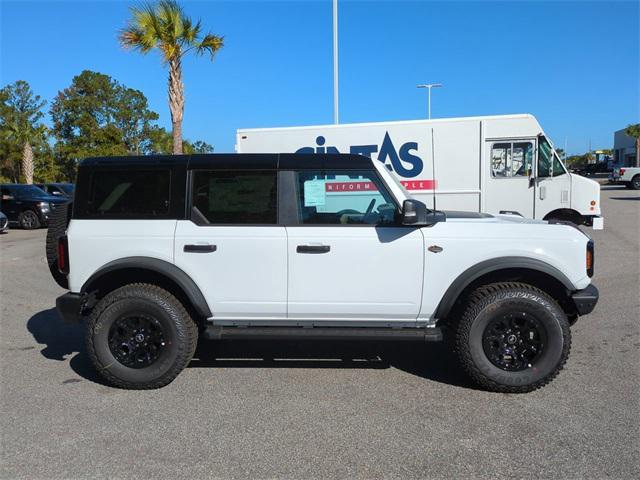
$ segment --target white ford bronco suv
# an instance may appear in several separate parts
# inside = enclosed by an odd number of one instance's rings
[[[53,278],[70,291],[57,299],[57,309],[66,322],[86,321],[86,348],[98,372],[114,386],[133,389],[158,388],[170,383],[191,361],[199,335],[208,339],[339,339],[449,341],[464,370],[481,388],[503,392],[528,392],[551,382],[568,358],[571,340],[570,323],[594,309],[599,293],[591,283],[594,257],[593,242],[574,225],[522,219],[516,216],[428,210],[422,202],[411,199],[382,163],[358,155],[282,154],[215,154],[205,155],[93,158],[80,163],[74,202],[59,210],[48,233],[47,253]]]

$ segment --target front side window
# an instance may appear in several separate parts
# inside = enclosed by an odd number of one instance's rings
[[[493,144],[491,152],[491,173],[493,177],[497,178],[528,177],[531,171],[533,156],[533,142],[501,142]]]
[[[95,171],[92,175],[89,197],[87,203],[87,214],[93,217],[124,218],[132,218],[165,216],[169,213],[170,199],[170,180],[171,174],[169,170],[106,170],[104,171]]]
[[[395,225],[395,215],[397,211],[397,207],[391,195],[373,171],[342,171],[296,171],[299,223],[307,225]]]
[[[277,175],[275,171],[193,171],[193,177],[192,204],[210,224],[277,224]]]

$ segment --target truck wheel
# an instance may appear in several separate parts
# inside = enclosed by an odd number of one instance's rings
[[[186,367],[191,360],[195,351],[198,335],[196,325],[181,303],[172,295],[163,289],[153,285],[139,283],[126,285],[110,293],[100,300],[89,316],[86,337],[86,345],[89,356],[96,369],[108,382],[117,387],[129,389],[148,389],[159,388],[168,384]]]
[[[640,190],[640,174],[638,174],[633,177],[630,183],[630,188],[636,190]]]
[[[63,288],[68,289],[68,280],[66,276],[61,273],[58,268],[58,253],[57,246],[59,237],[64,236],[69,222],[72,205],[70,201],[69,203],[60,205],[55,209],[49,219],[45,247],[46,257],[50,272],[55,281]]]
[[[462,367],[479,386],[491,391],[509,393],[521,393],[533,391],[549,383],[563,367],[569,355],[571,340],[570,328],[566,315],[552,298],[537,288],[521,283],[496,283],[479,288],[471,294],[455,327],[455,350]]]
[[[37,214],[31,210],[25,210],[19,214],[18,221],[21,228],[27,230],[36,229],[40,227],[40,221]]]

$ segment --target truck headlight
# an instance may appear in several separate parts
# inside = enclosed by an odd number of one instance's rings
[[[48,213],[50,210],[50,204],[47,202],[39,202],[37,205],[43,213]]]

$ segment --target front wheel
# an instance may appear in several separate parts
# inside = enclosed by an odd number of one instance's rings
[[[32,229],[36,229],[40,227],[40,221],[37,214],[31,210],[26,210],[21,212],[18,219],[20,227],[28,230]]]
[[[88,319],[86,342],[88,354],[97,371],[110,383],[118,387],[130,389],[149,389],[162,387],[173,381],[192,359],[196,347],[198,334],[196,325],[183,306],[173,295],[161,288],[147,284],[131,284],[122,287],[108,294],[96,305]]]
[[[479,288],[471,294],[455,327],[455,350],[463,368],[478,385],[490,391],[509,393],[522,393],[535,390],[549,383],[563,367],[569,355],[571,340],[569,323],[564,312],[552,298],[537,288],[521,283],[496,283]]]

